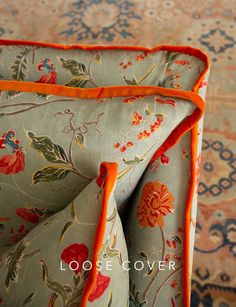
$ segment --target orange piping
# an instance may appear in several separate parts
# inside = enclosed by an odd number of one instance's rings
[[[113,97],[133,95],[151,95],[160,94],[166,96],[174,96],[185,99],[189,99],[196,104],[199,108],[192,113],[189,117],[174,130],[168,139],[158,150],[152,159],[152,162],[162,153],[174,145],[185,132],[191,129],[191,182],[187,200],[186,209],[184,231],[184,264],[183,277],[184,307],[190,307],[189,284],[189,261],[190,215],[195,185],[195,163],[197,143],[197,123],[204,111],[204,103],[200,96],[196,95],[202,81],[206,75],[209,69],[210,63],[207,55],[198,49],[186,46],[171,46],[165,45],[148,48],[140,46],[104,46],[82,45],[63,45],[51,43],[46,43],[33,41],[15,40],[0,40],[0,44],[5,45],[30,45],[68,50],[72,49],[91,50],[118,50],[145,51],[154,52],[159,50],[184,53],[190,55],[195,56],[204,61],[206,65],[205,69],[200,76],[193,87],[192,92],[171,89],[167,89],[151,86],[141,86],[137,87],[129,86],[116,86],[88,89],[68,88],[62,85],[37,84],[32,82],[10,81],[0,80],[0,90],[7,90],[12,89],[30,92],[39,92],[64,96],[86,98]],[[86,307],[86,301],[90,290],[96,281],[89,279],[83,298],[83,303],[82,307]],[[94,250],[98,248],[98,244],[96,244],[96,239],[100,243],[102,231],[105,226],[100,225],[102,220],[101,219],[97,231],[98,237],[96,237]],[[98,256],[94,251],[94,260]],[[106,205],[104,203],[103,212]],[[105,198],[105,190],[104,192],[104,200]]]
[[[103,188],[103,195],[101,212],[94,242],[94,245],[92,261],[92,267],[88,279],[87,283],[83,292],[82,298],[80,303],[80,307],[86,307],[87,302],[89,295],[95,286],[97,273],[96,266],[97,261],[99,260],[98,257],[99,252],[102,246],[105,232],[107,211],[109,203],[109,199],[115,184],[117,177],[117,173],[118,167],[117,163],[113,163],[103,162],[100,167],[100,174],[97,179],[97,183],[100,187],[102,182],[104,182],[104,176],[105,178],[105,182]]]

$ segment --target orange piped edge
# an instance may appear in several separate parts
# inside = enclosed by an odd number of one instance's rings
[[[96,267],[96,263],[98,260],[98,255],[103,243],[106,225],[106,219],[107,211],[109,203],[109,199],[112,192],[117,179],[118,168],[118,164],[116,163],[103,162],[100,167],[100,173],[97,179],[97,183],[103,190],[102,206],[99,221],[96,232],[94,243],[92,262],[92,267],[88,277],[88,280],[82,295],[82,298],[80,303],[80,307],[86,307],[89,296],[95,285],[96,281],[97,272]]]
[[[187,131],[191,130],[191,181],[188,194],[185,213],[184,230],[184,257],[183,280],[183,289],[184,307],[190,307],[190,301],[189,266],[190,230],[190,216],[195,188],[195,165],[198,137],[197,123],[204,112],[204,101],[197,93],[202,82],[210,68],[210,62],[208,56],[199,49],[194,48],[187,46],[176,46],[162,45],[152,48],[148,48],[141,46],[121,46],[75,45],[66,45],[33,41],[17,40],[0,40],[1,45],[29,45],[68,50],[74,49],[89,50],[121,50],[154,52],[159,50],[182,53],[195,56],[205,62],[205,68],[194,85],[191,91],[187,91],[161,88],[154,86],[138,86],[137,88],[133,86],[112,86],[87,89],[71,88],[61,85],[39,84],[33,82],[11,81],[0,80],[0,90],[22,90],[28,92],[38,92],[63,96],[86,98],[91,98],[113,97],[133,95],[151,95],[160,94],[164,96],[168,96],[177,97],[190,100],[199,107],[177,127],[157,151],[152,159],[150,163],[156,159],[163,153],[175,144]],[[89,294],[95,283],[96,272],[91,271],[91,277],[88,282],[82,298],[81,307],[85,307]],[[94,258],[97,257],[97,250],[100,246],[105,225],[102,224],[101,218],[99,224],[96,236]],[[114,168],[105,163],[103,167]],[[108,184],[107,191],[110,189]],[[105,193],[104,195],[104,203],[105,201]],[[102,209],[104,210],[106,203]],[[96,244],[96,239],[99,242]]]

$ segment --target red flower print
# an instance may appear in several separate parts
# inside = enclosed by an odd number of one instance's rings
[[[125,60],[119,64],[123,69],[125,69],[129,67],[130,66],[132,66],[132,62],[130,61]]]
[[[171,241],[171,245],[175,250],[177,246],[177,245],[175,240],[173,240]]]
[[[138,133],[137,138],[139,140],[140,140],[148,138],[151,134],[151,133],[146,130],[145,130],[142,132]]]
[[[143,55],[137,55],[136,57],[136,61],[141,61],[146,57]]]
[[[205,80],[203,80],[200,85],[200,88],[202,88],[206,86],[207,85],[207,81]]]
[[[182,157],[185,159],[189,158],[188,157],[188,153],[186,149],[184,147],[182,150]]]
[[[110,282],[110,278],[109,276],[105,276],[100,273],[102,272],[98,272],[96,279],[96,283],[95,286],[89,296],[88,299],[90,302],[96,301],[95,300],[102,296],[103,292],[104,293],[108,286]]]
[[[118,148],[120,145],[120,143],[116,143],[115,145],[114,143],[114,148]]]
[[[130,97],[128,97],[123,100],[124,103],[134,103],[136,101],[136,97],[134,96]]]
[[[120,149],[120,152],[124,152],[126,150],[126,146],[122,146]]]
[[[142,119],[142,116],[137,113],[138,112],[134,112],[134,113],[131,117],[131,123],[134,127],[135,126],[139,125]]]
[[[175,64],[182,65],[186,65],[190,64],[190,62],[186,60],[175,60]]]
[[[170,240],[169,241],[167,238],[166,243],[169,248],[171,248],[171,244]]]
[[[178,283],[177,284],[177,280],[174,280],[171,284],[171,286],[174,290],[176,288]]]
[[[165,262],[169,263],[169,262],[171,258],[171,254],[167,254],[165,257]]]
[[[132,147],[134,144],[130,141],[128,142],[127,142],[126,146],[128,147]]]
[[[168,164],[170,160],[168,156],[167,158],[167,156],[163,154],[160,156],[160,160],[162,164]]]
[[[10,154],[3,155],[0,159],[0,173],[5,174],[14,174],[24,170],[25,165],[23,153],[21,151],[20,142],[19,140],[15,138],[15,132],[11,130],[10,130],[6,132],[5,132],[0,139],[0,149],[2,149],[6,148],[10,149],[12,153]]]
[[[39,70],[37,71],[42,71],[47,72],[42,76],[41,76],[39,80],[35,81],[37,83],[43,83],[52,84],[56,84],[57,80],[57,74],[54,68],[54,66],[49,58],[45,58],[47,59],[43,59],[39,64],[37,68]]]
[[[151,133],[155,132],[160,126],[163,120],[163,117],[158,117],[156,121],[150,126],[150,129]]]
[[[39,80],[35,81],[35,83],[43,83],[52,84],[56,84],[57,76],[56,72],[54,71],[51,72],[46,74],[42,76],[41,76]]]
[[[0,173],[8,175],[9,174],[15,174],[24,170],[25,166],[24,156],[22,152],[18,151],[15,152],[15,153],[2,156],[0,159]]]
[[[136,61],[141,61],[150,54],[150,51],[144,51],[143,54],[140,54],[136,56]]]
[[[127,97],[122,101],[125,103],[130,103],[131,104],[135,102],[136,100],[137,99],[142,98],[145,96],[143,95],[139,95],[135,96]]]
[[[75,274],[77,274],[81,271],[83,263],[87,260],[89,251],[87,245],[75,243],[68,246],[68,247],[64,249],[61,255],[61,259],[67,263],[68,264],[70,264],[70,262],[75,261],[78,263],[78,269],[74,270]]]
[[[176,101],[173,99],[165,99],[158,97],[155,98],[155,102],[157,102],[163,104],[168,104],[174,107],[175,109],[176,105]]]
[[[24,220],[28,222],[35,223],[40,223],[38,222],[44,218],[50,214],[49,210],[42,208],[29,208],[31,209],[23,208],[17,208],[16,210],[16,214]]]

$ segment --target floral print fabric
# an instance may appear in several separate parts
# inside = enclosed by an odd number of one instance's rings
[[[94,180],[98,175],[99,166],[104,161],[116,162],[118,166],[117,184],[109,204],[104,240],[99,255],[103,264],[109,258],[116,262],[112,272],[102,271],[97,273],[95,282],[88,296],[87,306],[126,306],[128,302],[128,291],[130,290],[129,304],[135,306],[160,302],[181,306],[182,297],[169,291],[165,279],[171,279],[171,290],[181,292],[181,271],[183,266],[182,243],[183,222],[190,169],[189,132],[180,147],[174,147],[172,155],[165,151],[150,165],[152,157],[174,131],[198,109],[191,99],[160,94],[136,95],[119,95],[91,98],[63,96],[59,94],[15,89],[1,90],[0,101],[0,177],[1,181],[0,200],[0,267],[2,271],[0,300],[5,304],[20,302],[40,306],[60,304],[67,307],[80,303],[89,274],[82,265],[92,258],[96,226],[102,204],[98,188]],[[184,53],[161,50],[153,52],[118,50],[56,50],[52,48],[33,46],[3,46],[0,55],[4,61],[0,73],[3,79],[27,82],[30,89],[30,84],[47,84],[52,90],[54,85],[65,85],[68,89],[78,87],[87,88],[113,85],[136,87],[143,85],[151,85],[179,90],[191,90],[205,69],[204,61]],[[132,268],[134,260],[151,260],[154,254],[158,255],[157,260],[164,261],[167,266],[172,260],[178,264],[174,279],[155,266],[141,272]],[[182,180],[180,190],[175,178],[171,185],[172,172],[169,168],[178,164],[182,166],[177,173]],[[57,264],[72,265],[73,270],[58,274]],[[125,220],[128,212],[129,220],[124,224],[126,236],[125,242],[119,216]],[[131,271],[123,271],[122,266],[126,259],[130,261]],[[34,276],[30,290],[25,286],[30,276]],[[162,167],[167,170],[168,178],[162,178],[160,171]],[[53,263],[50,254],[56,254],[57,260]],[[126,241],[128,246],[129,259],[127,255]],[[99,204],[94,211],[94,203]],[[117,280],[123,282],[116,285]],[[14,298],[9,297],[14,292]]]
[[[45,219],[14,246],[1,255],[0,276],[0,296],[4,306],[11,306],[31,304],[33,306],[78,306],[81,300],[84,288],[87,282],[90,268],[92,266],[93,246],[95,239],[95,233],[99,223],[99,217],[101,213],[103,198],[103,189],[93,180],[66,208]],[[122,263],[128,260],[127,249],[119,216],[117,210],[113,192],[109,198],[108,208],[106,214],[106,227],[102,247],[100,248],[98,261],[100,261],[99,271],[97,273],[95,285],[88,298],[88,306],[107,306],[112,301],[113,306],[124,306],[128,303],[129,277],[128,271],[122,269]],[[107,270],[107,261],[112,261],[113,270]],[[30,275],[34,277],[29,284]]]

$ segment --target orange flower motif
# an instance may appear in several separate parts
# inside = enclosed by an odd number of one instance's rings
[[[134,127],[135,126],[139,125],[141,120],[142,120],[142,116],[140,115],[135,111],[133,115],[131,117],[131,123]]]
[[[119,64],[123,69],[126,69],[130,66],[132,66],[132,62],[125,60]]]
[[[122,146],[120,149],[120,152],[124,152],[126,150],[126,146]]]
[[[132,147],[134,145],[133,142],[130,141],[126,143],[127,148],[128,147]]]
[[[163,117],[158,117],[156,121],[150,126],[150,129],[151,133],[155,132],[161,125],[161,124],[163,121]]]
[[[139,140],[140,140],[148,138],[151,134],[151,133],[146,130],[145,130],[142,132],[138,133],[137,138]]]
[[[181,86],[179,83],[175,82],[173,84],[174,89],[175,88],[180,88]]]
[[[136,97],[134,96],[130,97],[128,97],[123,100],[124,103],[134,103],[136,101]]]
[[[137,212],[137,218],[140,226],[145,227],[149,226],[152,227],[156,226],[163,227],[164,225],[164,221],[163,216],[165,216],[169,213],[173,213],[174,207],[173,203],[174,199],[173,194],[169,191],[167,186],[159,181],[152,181],[154,182],[149,182],[144,185],[142,192],[141,200],[139,202]]]

